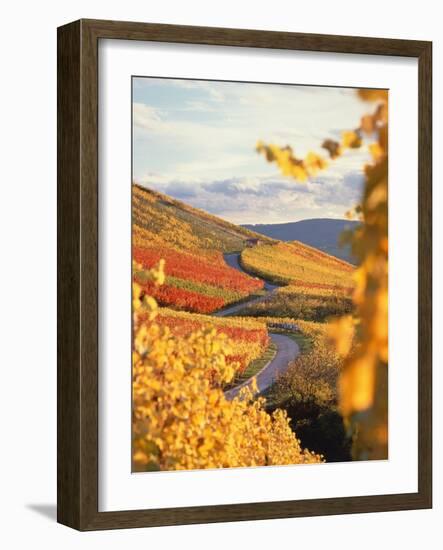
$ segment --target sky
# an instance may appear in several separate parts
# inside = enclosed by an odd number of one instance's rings
[[[282,146],[290,145],[299,159],[312,150],[327,156],[320,146],[325,138],[340,140],[341,132],[358,126],[362,115],[371,110],[370,106],[358,99],[355,90],[340,88],[134,77],[133,82],[133,178],[136,183],[157,190],[237,224],[280,223],[316,218],[344,218],[344,213],[360,200],[363,183],[363,165],[369,158],[366,147],[356,150],[349,150],[306,184],[297,183],[292,179],[281,175],[275,163],[268,163],[255,149],[258,140]]]

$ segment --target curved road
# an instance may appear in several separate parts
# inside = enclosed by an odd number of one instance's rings
[[[255,375],[259,392],[262,392],[270,386],[278,375],[284,373],[287,369],[290,363],[299,355],[300,351],[298,344],[290,338],[284,335],[276,333],[269,333],[271,340],[276,346],[277,349],[275,357]],[[265,300],[272,294],[279,285],[273,284],[264,280],[264,289],[268,291],[264,296],[256,297],[230,306],[213,314],[220,317],[228,316],[242,309],[246,304],[250,304]],[[224,254],[225,262],[231,267],[247,274],[240,265],[240,253],[233,254]],[[238,394],[241,388],[251,383],[252,377],[243,383],[225,392],[227,398],[232,399]]]
[[[269,333],[271,340],[277,347],[277,352],[275,356],[259,373],[255,375],[259,392],[261,393],[270,386],[271,386],[277,376],[285,372],[292,361],[299,355],[300,351],[298,344],[293,340],[285,335],[274,333]],[[249,384],[252,378],[224,393],[228,399],[233,399],[239,392],[241,388]]]
[[[231,315],[243,309],[245,305],[265,301],[272,292],[280,286],[261,279],[264,283],[264,288],[267,292],[267,294],[236,303],[212,314],[215,316],[222,317]],[[224,258],[227,265],[241,272],[250,276],[242,267],[240,263],[240,253],[232,253],[230,254],[224,254]]]
[[[242,267],[240,263],[240,253],[233,253],[229,254],[224,254],[224,259],[227,264],[231,267],[237,270],[250,276],[250,274],[245,271]],[[264,285],[264,289],[270,291],[274,290],[280,286],[269,282],[263,279]]]

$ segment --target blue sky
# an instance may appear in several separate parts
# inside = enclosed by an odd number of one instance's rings
[[[320,217],[343,218],[344,212],[359,201],[363,183],[362,167],[368,156],[366,149],[349,151],[306,184],[297,184],[292,179],[281,176],[275,164],[270,164],[254,150],[258,140],[285,146],[290,144],[299,158],[311,150],[326,154],[319,146],[325,138],[340,139],[341,130],[356,128],[361,118],[371,107],[358,99],[354,90],[348,89],[285,85],[163,79],[139,77],[133,79],[133,176],[135,182],[160,191],[236,223],[279,223]]]

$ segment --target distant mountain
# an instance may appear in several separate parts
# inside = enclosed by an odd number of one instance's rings
[[[361,223],[357,221],[330,219],[311,219],[297,222],[284,223],[278,224],[245,224],[243,227],[271,238],[283,241],[291,241],[296,240],[308,245],[319,249],[327,253],[336,257],[355,264],[356,260],[352,256],[349,246],[343,247],[339,247],[339,237],[343,230],[354,228]]]

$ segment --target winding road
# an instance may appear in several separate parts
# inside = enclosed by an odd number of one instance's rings
[[[270,340],[275,344],[277,349],[276,354],[255,376],[259,392],[262,392],[272,385],[277,375],[284,373],[287,369],[289,365],[300,353],[300,349],[297,343],[292,339],[282,334],[269,332]],[[264,288],[267,292],[265,295],[253,298],[233,305],[212,314],[221,317],[229,316],[241,310],[246,304],[250,304],[266,300],[275,290],[279,286],[264,280]],[[224,254],[225,262],[231,267],[247,274],[240,265],[240,253]],[[241,384],[225,392],[227,398],[232,399],[238,394],[241,388],[251,383],[252,377]]]
[[[231,315],[243,309],[247,305],[265,301],[269,296],[272,293],[279,287],[279,285],[273,284],[263,279],[261,279],[264,283],[264,289],[268,292],[263,295],[239,302],[213,313],[214,316],[222,317]],[[241,272],[250,276],[242,267],[240,263],[240,253],[232,253],[230,254],[224,254],[224,259],[227,265]]]
[[[232,253],[230,254],[224,254],[224,259],[227,265],[237,270],[250,276],[250,274],[245,271],[242,267],[240,263],[240,253]],[[281,286],[269,282],[263,279],[264,285],[264,289],[268,291],[272,291]]]
[[[278,375],[284,373],[287,369],[290,363],[299,355],[300,351],[298,344],[290,338],[284,335],[276,333],[269,333],[271,341],[277,346],[277,352],[273,359],[260,371],[255,375],[258,389],[260,393],[267,389],[274,381]],[[251,383],[252,377],[240,385],[233,388],[224,393],[228,399],[233,399],[239,392],[241,388]]]

